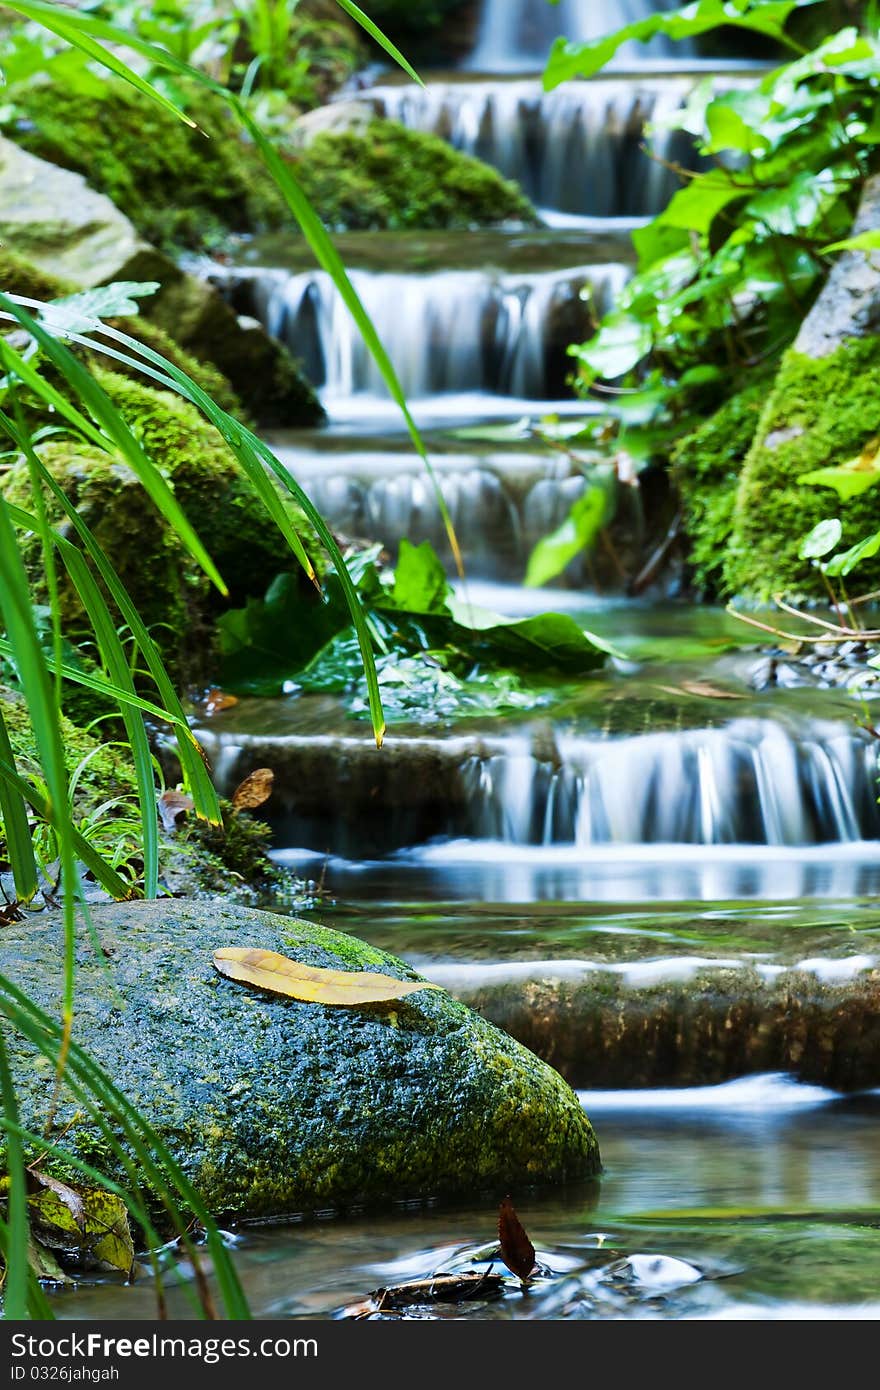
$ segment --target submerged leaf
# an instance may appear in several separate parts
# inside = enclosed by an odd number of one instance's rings
[[[353,1007],[363,1004],[396,1000],[418,991],[441,988],[425,981],[405,981],[378,973],[343,971],[311,967],[269,950],[230,947],[218,949],[213,955],[213,963],[220,973],[238,981],[272,992],[308,1002]]]
[[[512,1272],[524,1281],[530,1277],[536,1267],[536,1253],[531,1241],[519,1220],[509,1196],[503,1199],[499,1209],[498,1229],[500,1245],[500,1254],[503,1261]]]

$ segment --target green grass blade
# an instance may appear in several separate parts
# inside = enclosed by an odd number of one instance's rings
[[[205,1227],[208,1246],[229,1318],[250,1318],[250,1311],[234,1267],[213,1220],[200,1197],[159,1135],[91,1056],[76,1043],[70,1043],[68,1084],[73,1089],[75,1083],[85,1086],[94,1100],[121,1123],[126,1137],[143,1168],[143,1174],[162,1198],[180,1230],[185,1229],[173,1194],[178,1194],[195,1217]],[[15,1005],[15,1025],[45,1056],[57,1061],[57,1051],[63,1044],[62,1030],[57,1023],[7,977],[0,975],[0,1009],[8,1016]]]
[[[24,799],[8,787],[5,782],[0,784],[0,814],[2,818],[17,899],[25,903],[30,902],[37,892],[38,886],[37,869]],[[0,704],[0,760],[12,767],[16,764]]]
[[[422,80],[403,55],[370,18],[356,5],[350,0],[337,0],[337,4],[378,43],[401,68],[420,86],[425,86]]]
[[[61,557],[91,623],[104,666],[117,687],[125,691],[130,700],[137,698],[128,662],[108,607],[79,550],[68,542],[57,537]],[[134,766],[140,815],[144,863],[144,892],[147,899],[158,896],[159,858],[158,821],[153,763],[143,719],[127,700],[119,703]]]
[[[50,1321],[54,1319],[54,1313],[33,1271],[28,1268],[28,1308],[31,1319],[36,1320],[46,1320]],[[8,1223],[0,1216],[0,1257],[8,1266],[10,1249]]]
[[[331,558],[338,573],[357,634],[365,671],[373,730],[378,746],[383,740],[385,724],[370,632],[357,591],[351,580],[337,543],[322,517],[302,488],[258,436],[235,421],[209,398],[186,374],[155,352],[119,331],[104,329],[113,340],[121,342],[163,372],[175,390],[204,412],[226,440],[250,478],[257,476],[267,483],[264,469],[268,468],[302,508]],[[91,347],[101,351],[101,344],[86,340]],[[138,366],[138,358],[130,358],[131,365]]]
[[[154,680],[164,709],[139,699],[134,706],[174,725],[184,782],[193,799],[195,813],[213,824],[220,824],[222,819],[217,794],[206,768],[199,745],[189,726],[181,704],[157,647],[120,579],[88,527],[45,466],[39,461],[40,478],[52,492],[79,537],[129,628]],[[30,515],[10,506],[10,514],[16,524],[30,525]],[[65,667],[64,676],[85,685],[94,679]],[[119,700],[123,693],[100,682],[90,687]],[[0,424],[11,424],[0,412]],[[20,447],[22,443],[16,431],[13,437]]]
[[[111,71],[186,124],[193,128],[197,128],[195,123],[166,96],[121,60],[117,54],[95,42],[78,21],[80,17],[66,10],[60,10],[57,6],[35,0],[10,0],[9,4],[4,4],[4,8],[37,22]]]
[[[24,1158],[20,1137],[10,1131],[7,1135],[7,1161],[9,1177],[8,1210],[8,1243],[3,1315],[7,1320],[22,1320],[28,1317],[29,1225]],[[16,1094],[8,1062],[3,1028],[0,1026],[0,1092],[4,1114],[17,1123],[18,1107]]]
[[[57,815],[52,801],[19,774],[14,766],[8,766],[0,759],[0,779],[10,788],[16,791],[35,812],[58,831],[62,846],[69,845],[71,854],[71,876],[68,883],[75,883],[76,877],[72,856],[76,855],[103,888],[116,900],[126,900],[136,896],[131,887],[104,860],[72,824],[67,814]],[[74,931],[72,924],[74,897],[72,889],[67,887],[64,894],[65,913],[69,900],[71,920],[70,931]]]
[[[102,428],[104,433],[94,429],[80,411],[74,407],[4,340],[0,337],[0,353],[7,371],[11,371],[100,447],[106,449],[109,442],[117,448],[136,475],[160,513],[167,520],[193,557],[222,593],[227,592],[223,581],[165,479],[143,450],[120,413],[100,386],[71,352],[24,309],[0,292],[0,310],[11,313],[33,338]]]

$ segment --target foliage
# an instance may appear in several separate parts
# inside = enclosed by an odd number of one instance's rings
[[[550,613],[514,621],[477,608],[453,593],[438,557],[427,542],[417,547],[403,539],[395,572],[377,569],[377,547],[348,561],[367,611],[377,650],[377,668],[387,716],[404,720],[532,708],[541,698],[522,684],[521,677],[583,675],[603,665],[608,647],[568,616]],[[335,692],[349,696],[349,708],[355,715],[365,710],[360,673],[348,618],[330,571],[325,582],[326,602],[297,607],[299,622],[291,622],[296,601],[287,575],[272,583],[263,601],[251,600],[245,608],[224,614],[219,621],[222,660],[220,678],[225,689],[256,694]]]
[[[36,1149],[70,1163],[96,1184],[123,1199],[151,1250],[161,1311],[161,1276],[155,1253],[160,1239],[141,1187],[156,1193],[196,1275],[197,1302],[209,1317],[214,1308],[190,1228],[193,1219],[202,1225],[227,1316],[247,1316],[247,1305],[212,1216],[159,1136],[108,1077],[72,1039],[75,999],[75,958],[84,919],[76,913],[86,869],[109,895],[123,900],[133,891],[109,860],[80,833],[72,815],[61,719],[61,693],[65,679],[86,685],[116,703],[131,748],[143,846],[145,892],[158,892],[158,846],[154,770],[143,720],[145,711],[174,729],[186,786],[197,815],[218,821],[217,799],[164,664],[137,607],[88,525],[38,456],[40,446],[58,426],[132,471],[169,527],[221,593],[224,582],[164,476],[96,376],[63,342],[67,330],[35,316],[6,294],[0,293],[0,316],[14,331],[0,338],[0,428],[27,465],[31,488],[27,508],[0,497],[0,655],[12,665],[28,706],[40,778],[22,775],[0,714],[0,774],[4,827],[14,854],[15,885],[29,894],[36,874],[26,830],[27,807],[41,816],[56,836],[63,910],[62,993],[59,1018],[50,1017],[12,982],[0,976],[0,1011],[9,1029],[47,1059],[57,1079],[40,1138],[22,1127],[4,1029],[0,1031],[0,1099],[9,1185],[5,1216],[0,1219],[0,1252],[5,1262],[5,1317],[52,1316],[30,1266],[26,1168]],[[29,51],[32,73],[61,68],[95,96],[93,62],[104,66],[159,108],[186,120],[172,96],[125,62],[120,52],[132,49],[181,81],[200,82],[229,108],[260,153],[323,267],[333,275],[408,422],[416,448],[425,453],[390,363],[313,208],[240,99],[174,53],[154,48],[139,35],[120,31],[96,14],[40,0],[16,0],[6,11],[47,29],[62,44],[32,45],[32,32],[24,32],[17,56]],[[215,403],[180,367],[137,340],[91,318],[103,341],[76,334],[83,347],[121,357],[198,408],[227,443],[270,518],[308,574],[314,569],[266,470],[304,504],[311,524],[338,563],[337,580],[350,609],[364,657],[377,740],[382,738],[381,707],[367,632],[353,585],[323,520],[265,445]],[[127,1185],[111,1180],[52,1140],[55,1104],[63,1086],[95,1122]],[[100,675],[79,670],[66,661],[58,578],[62,569],[69,576],[92,628]],[[39,536],[52,630],[46,651],[20,550],[20,536]],[[135,688],[132,663],[149,672],[151,700]],[[63,523],[54,527],[46,511],[50,499],[63,509]],[[129,629],[135,663],[120,640],[120,627]],[[78,54],[73,62],[62,50],[70,45]]]
[[[695,143],[695,168],[680,170],[683,186],[660,215],[632,235],[638,257],[637,271],[592,339],[569,349],[577,364],[575,384],[584,394],[615,383],[608,415],[626,435],[626,447],[636,454],[660,453],[668,457],[678,439],[695,431],[707,412],[744,389],[757,368],[769,367],[791,342],[837,250],[845,245],[863,180],[875,165],[880,134],[876,111],[880,72],[880,40],[868,13],[865,33],[848,26],[806,51],[790,36],[787,23],[802,6],[774,0],[700,0],[679,10],[661,12],[586,46],[557,41],[545,71],[545,86],[596,72],[624,42],[661,32],[678,39],[733,25],[773,38],[797,55],[756,82],[717,92],[710,78],[698,84],[683,109],[663,124],[689,133]],[[762,550],[760,514],[747,515],[756,498],[748,478],[762,465],[752,458],[744,473],[725,584],[739,590],[748,570],[769,583],[772,566],[751,551],[753,531]],[[715,516],[690,517],[720,537],[729,533],[730,493]],[[795,552],[804,520],[788,531],[794,552],[778,571],[784,583],[804,569]],[[703,552],[696,562],[698,581],[718,585],[720,567]],[[778,498],[764,493],[765,504],[776,509]]]

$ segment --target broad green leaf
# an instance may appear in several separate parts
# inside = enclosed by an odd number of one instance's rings
[[[847,551],[833,557],[826,567],[826,572],[832,576],[848,576],[863,560],[872,558],[880,552],[880,530],[867,537]]]
[[[402,609],[425,614],[445,611],[450,588],[445,571],[436,553],[427,541],[417,547],[403,537],[400,544],[398,561],[394,575],[394,583],[387,596],[392,603]]]
[[[868,466],[859,458],[843,465],[818,469],[799,476],[797,480],[800,483],[829,487],[836,491],[841,500],[847,501],[869,490],[880,482],[880,459],[875,459],[874,463]]]
[[[525,579],[526,587],[539,587],[557,577],[575,557],[591,547],[606,521],[609,507],[609,494],[604,486],[592,485],[573,505],[568,517],[556,531],[538,542],[529,558]]]
[[[842,524],[838,518],[821,520],[808,534],[801,543],[799,550],[799,556],[803,559],[820,559],[831,552],[839,543],[842,533]]]
[[[841,240],[821,248],[821,254],[829,254],[841,251],[853,251],[857,250],[868,251],[880,250],[880,231],[867,231],[858,235]]]
[[[674,40],[695,37],[721,26],[733,26],[761,34],[792,47],[785,32],[785,22],[798,6],[815,3],[819,0],[696,0],[680,9],[656,13],[649,17],[627,25],[604,37],[587,43],[572,43],[562,38],[556,39],[544,73],[544,88],[550,90],[573,77],[591,77],[612,59],[622,45],[632,40],[646,42],[657,34],[665,34]]]
[[[666,226],[703,235],[708,232],[717,214],[734,202],[748,196],[750,190],[739,185],[732,176],[715,171],[708,174],[694,178],[689,184],[674,195],[667,207],[657,220],[658,226]]]
[[[39,305],[41,320],[52,333],[77,333],[93,329],[95,320],[136,315],[140,312],[137,300],[155,293],[160,287],[159,282],[134,282],[126,281],[92,288]],[[27,301],[32,306],[36,301]],[[17,303],[21,297],[15,296]]]
[[[395,1001],[425,990],[439,990],[440,986],[423,981],[403,981],[380,973],[336,970],[311,967],[269,950],[241,948],[220,948],[214,952],[213,963],[220,973],[236,981],[302,1001],[338,1006],[356,1007],[366,1004]]]
[[[48,1183],[28,1198],[28,1206],[33,1230],[39,1240],[52,1248],[61,1249],[89,1261],[97,1261],[129,1276],[136,1257],[125,1205],[118,1195],[99,1189],[74,1189],[57,1182]]]
[[[568,350],[596,377],[611,380],[617,379],[639,364],[651,349],[653,337],[650,325],[620,313],[605,317],[597,334],[588,343]]]

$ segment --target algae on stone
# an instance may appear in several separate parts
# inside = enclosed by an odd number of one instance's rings
[[[768,388],[768,380],[764,377],[751,383],[728,400],[695,430],[676,443],[672,460],[672,478],[681,498],[684,526],[688,542],[687,557],[694,585],[702,595],[719,596],[724,590],[723,572],[726,552],[733,529],[734,512],[742,467],[754,437]]]
[[[71,438],[51,440],[39,448],[43,461],[94,532],[174,671],[196,680],[210,663],[214,616],[225,603],[162,518],[129,467],[115,456]],[[299,566],[220,435],[187,400],[102,369],[95,370],[96,377],[156,465],[173,485],[175,496],[197,530],[229,587],[229,603],[240,603],[252,594],[262,594],[270,580],[283,570],[299,571]],[[0,481],[6,499],[28,510],[31,506],[30,479],[26,465],[19,461]],[[72,585],[61,576],[60,608],[68,637],[87,627],[81,603]],[[40,545],[34,537],[22,540],[22,554],[31,577],[35,602],[47,601]],[[286,504],[292,521],[317,559],[317,549],[308,524],[291,499]],[[49,519],[59,521],[61,508],[50,501]]]
[[[419,978],[401,962],[324,929],[314,933],[308,923],[215,903],[162,902],[103,905],[93,910],[95,928],[109,959],[98,962],[86,932],[80,938],[75,1036],[157,1130],[215,1216],[246,1218],[389,1203],[404,1198],[498,1196],[525,1186],[583,1180],[600,1171],[598,1144],[577,1098],[556,1072],[498,1029],[441,991],[418,992],[389,1010],[382,1006],[334,1008],[268,995],[220,977],[211,964],[214,949],[231,944],[273,949],[333,968],[376,968],[399,978]],[[5,928],[4,971],[49,1009],[57,999],[61,965],[55,935],[61,924],[45,918]],[[46,1088],[29,1046],[13,1034],[7,1043],[25,1125],[36,1131],[45,1118]],[[63,1134],[66,1148],[118,1175],[118,1167],[96,1127],[82,1118]],[[76,1107],[64,1092],[55,1120],[62,1126],[73,1120]]]
[[[757,434],[744,464],[734,512],[733,531],[724,566],[724,583],[727,591],[763,601],[782,591],[792,595],[820,596],[827,592],[818,571],[798,554],[802,538],[823,518],[838,516],[844,524],[843,546],[852,545],[877,528],[878,496],[873,490],[844,503],[832,489],[800,483],[798,478],[813,470],[842,464],[860,453],[870,438],[880,432],[880,337],[852,338],[826,357],[811,358],[792,348],[785,355],[761,417]],[[860,565],[857,578],[860,591],[875,588],[880,580],[880,559]]]

